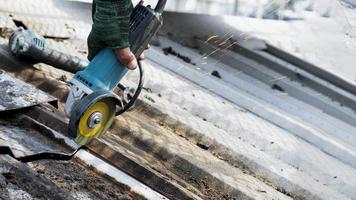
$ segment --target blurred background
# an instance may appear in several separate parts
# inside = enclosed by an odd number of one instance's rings
[[[333,11],[333,4],[334,0],[170,0],[167,4],[166,11],[173,11],[205,14],[218,15],[227,15],[244,16],[258,18],[281,19],[292,14],[300,14],[301,11],[316,11],[320,14],[326,17],[330,16]],[[356,6],[356,0],[341,0],[340,3],[348,4],[350,6]],[[147,0],[148,3],[154,4],[155,0]],[[77,0],[83,2],[92,2],[92,0]],[[134,4],[140,0],[133,0]]]

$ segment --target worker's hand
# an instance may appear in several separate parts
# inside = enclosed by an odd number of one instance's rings
[[[117,57],[120,61],[123,64],[129,68],[127,69],[133,70],[137,68],[138,64],[136,59],[134,55],[131,51],[129,47],[125,48],[116,49],[116,53]],[[144,53],[143,53],[139,56],[138,60],[142,61],[143,60],[145,59]],[[145,48],[147,49],[150,47],[149,45]]]
[[[125,48],[116,49],[116,53],[117,57],[122,64],[126,66],[127,66],[128,69],[133,70],[137,68],[138,64],[136,59],[134,55],[131,51],[129,47]]]

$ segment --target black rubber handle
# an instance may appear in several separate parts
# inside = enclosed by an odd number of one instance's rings
[[[159,0],[155,8],[155,12],[162,13],[166,4],[167,0]]]

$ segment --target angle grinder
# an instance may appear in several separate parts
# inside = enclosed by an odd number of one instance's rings
[[[143,87],[144,72],[142,67],[141,62],[137,62],[140,75],[138,86],[136,90],[131,96],[130,101],[123,101],[118,95],[113,92],[116,87],[124,87],[120,82],[128,71],[127,67],[120,63],[115,55],[114,50],[110,48],[106,48],[100,51],[92,61],[88,64],[76,57],[61,53],[46,46],[45,41],[43,37],[28,30],[20,28],[11,36],[9,44],[11,50],[16,56],[28,58],[45,63],[64,70],[75,73],[74,77],[70,81],[70,91],[65,106],[65,111],[70,119],[68,128],[70,136],[72,136],[78,144],[85,145],[91,142],[93,139],[101,136],[109,129],[113,122],[115,117],[123,113],[132,107],[137,99]],[[159,0],[155,8],[151,8],[151,5],[145,6],[143,1],[140,1],[133,10],[130,22],[130,30],[129,39],[132,51],[137,58],[144,50],[163,24],[162,13],[167,0]]]

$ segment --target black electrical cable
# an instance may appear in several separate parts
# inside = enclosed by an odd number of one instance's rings
[[[140,75],[139,80],[139,82],[136,90],[133,96],[128,103],[123,106],[124,107],[120,109],[120,107],[116,112],[116,116],[119,115],[120,115],[128,110],[134,105],[140,94],[143,88],[144,76],[144,69],[143,69],[141,61],[138,61],[138,67]]]
[[[86,146],[82,146],[77,149],[71,153],[67,153],[49,152],[43,152],[31,155],[20,157],[16,157],[12,151],[10,147],[6,146],[0,146],[0,155],[8,155],[17,160],[21,162],[27,163],[28,162],[32,162],[40,160],[50,160],[67,161],[74,157],[77,152],[82,149],[87,149],[87,147]]]

